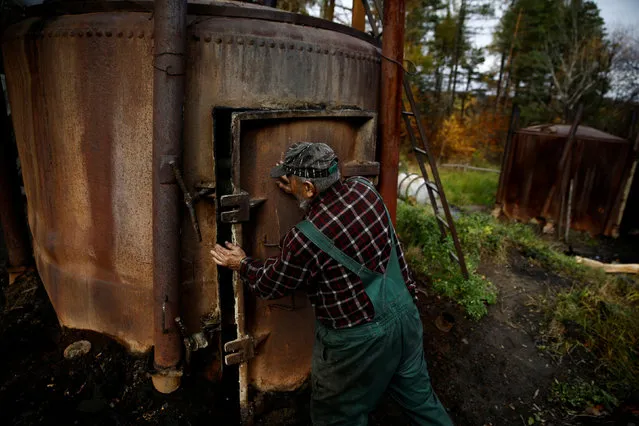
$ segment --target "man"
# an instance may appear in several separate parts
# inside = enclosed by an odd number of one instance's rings
[[[423,351],[421,319],[414,302],[415,287],[384,203],[369,181],[358,177],[341,182],[337,156],[327,144],[304,142],[292,145],[287,151],[284,160],[272,170],[271,177],[278,178],[279,188],[294,195],[305,212],[305,219],[284,236],[281,255],[261,261],[247,257],[241,247],[226,243],[227,249],[217,245],[211,252],[217,264],[236,270],[256,295],[268,299],[279,298],[297,289],[305,289],[314,307],[317,321],[312,363],[312,389],[311,416],[314,425],[366,425],[369,415],[386,389],[400,403],[413,422],[420,425],[451,425],[450,418],[432,390]]]

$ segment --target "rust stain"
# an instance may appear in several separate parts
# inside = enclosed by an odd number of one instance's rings
[[[29,204],[29,219],[34,239],[34,255],[46,288],[62,323],[68,326],[97,330],[114,336],[136,351],[148,350],[152,341],[149,322],[138,320],[150,312],[151,264],[150,196],[146,195],[150,187],[150,68],[150,38],[127,37],[128,30],[150,28],[147,14],[103,15],[67,16],[52,20],[30,19],[11,28],[5,37],[3,48],[14,116],[14,122]]]
[[[117,65],[113,59],[116,53],[116,48],[113,44],[88,35],[93,32],[87,31],[87,37],[80,41],[83,54],[79,55],[74,72],[76,85],[76,93],[80,94],[78,107],[84,110],[84,118],[89,125],[85,125],[79,141],[87,183],[89,214],[92,222],[87,242],[96,276],[107,278],[112,281],[118,281],[113,262],[114,243],[113,204],[113,169],[119,165],[113,165],[113,146],[115,142],[111,120],[103,118],[114,116],[115,93],[112,84],[107,84],[114,79]],[[117,313],[120,307],[117,305],[112,308]],[[100,79],[90,77],[101,73]],[[102,301],[100,296],[93,299]],[[101,100],[96,104],[97,99]]]

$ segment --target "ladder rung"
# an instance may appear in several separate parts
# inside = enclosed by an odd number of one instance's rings
[[[415,116],[415,114],[413,112],[409,111],[402,111],[402,114],[408,116]]]
[[[429,155],[426,153],[428,152],[423,149],[418,147],[414,147],[413,150],[416,152],[426,156],[427,155]]]
[[[450,226],[449,226],[447,221],[442,217],[438,215],[436,217],[439,222],[443,224],[446,228],[450,229]]]
[[[460,263],[458,256],[452,252],[449,252],[449,255],[451,258],[452,259],[458,263]]]
[[[426,181],[426,185],[432,190],[433,190],[438,193],[439,193],[439,190],[436,184],[431,181]]]

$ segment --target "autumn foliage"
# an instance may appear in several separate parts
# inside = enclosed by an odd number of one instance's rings
[[[467,164],[476,162],[497,164],[503,149],[508,128],[508,115],[499,112],[495,113],[491,108],[469,108],[463,119],[458,112],[445,117],[438,122],[433,120],[423,118],[424,125],[432,154],[441,162],[455,162]],[[410,139],[405,131],[404,142],[408,152],[410,145]],[[416,134],[418,133],[417,127],[413,122],[413,127]]]

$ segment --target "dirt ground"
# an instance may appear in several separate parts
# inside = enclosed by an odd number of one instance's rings
[[[5,289],[7,301],[0,318],[0,409],[3,424],[20,425],[73,424],[127,425],[138,424],[187,425],[210,424],[233,424],[233,407],[219,387],[196,375],[185,378],[183,387],[173,395],[163,396],[153,390],[148,375],[149,357],[131,357],[113,340],[95,333],[61,329],[37,274],[31,271]],[[567,282],[531,264],[515,251],[508,266],[484,265],[481,270],[499,289],[498,303],[489,308],[489,315],[478,322],[469,321],[453,304],[436,296],[421,296],[420,305],[424,326],[425,349],[434,388],[457,425],[524,425],[544,423],[550,425],[604,424],[639,425],[639,419],[631,415],[628,403],[623,403],[619,410],[606,416],[570,415],[548,399],[552,382],[576,376],[591,379],[595,368],[587,353],[559,362],[537,348],[543,340],[540,330],[544,320],[532,300],[537,295],[568,286]],[[261,425],[308,424],[309,390],[305,387],[297,393],[286,395],[261,395],[256,402],[256,423]],[[385,398],[371,417],[372,425],[403,425],[408,423],[398,406]],[[73,360],[65,360],[62,353],[67,345],[81,339],[88,339],[93,346],[89,354]],[[449,332],[444,332],[436,327],[436,318],[443,313],[455,323]]]

